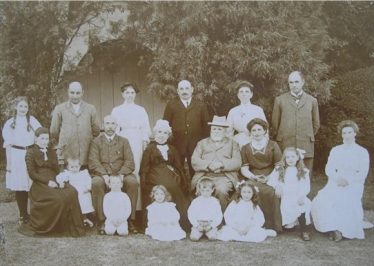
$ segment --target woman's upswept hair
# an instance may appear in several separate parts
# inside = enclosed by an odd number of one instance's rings
[[[11,126],[12,129],[15,129],[16,125],[16,121],[17,111],[16,109],[18,104],[23,101],[27,103],[27,105],[29,104],[28,101],[27,97],[23,96],[19,96],[15,98],[13,108],[13,120],[10,126]],[[27,123],[27,131],[29,132],[33,129],[30,123],[30,118],[29,111],[26,115]]]
[[[150,198],[151,196],[152,201],[156,201],[155,200],[154,196],[156,191],[159,190],[163,191],[165,195],[165,202],[170,202],[172,200],[172,196],[171,195],[168,191],[165,186],[161,185],[155,185],[152,189],[152,190],[150,194]]]
[[[259,201],[259,197],[258,188],[252,184],[247,180],[243,180],[239,182],[238,182],[236,186],[236,191],[233,195],[231,199],[232,201],[239,202],[241,198],[241,192],[243,187],[249,187],[252,189],[253,195],[251,200],[255,208],[256,207],[257,207]]]
[[[357,124],[354,121],[350,120],[345,120],[341,121],[338,125],[337,128],[338,133],[341,134],[343,129],[344,128],[349,127],[353,128],[354,132],[357,133],[359,132],[359,128]]]
[[[285,154],[290,151],[295,152],[298,157],[298,160],[296,164],[298,181],[299,180],[304,179],[307,172],[306,173],[305,166],[303,160],[303,155],[301,150],[297,149],[294,147],[287,147],[283,152],[282,158],[281,161],[276,164],[275,168],[279,173],[279,181],[284,182],[285,175],[285,171],[288,166],[286,162],[286,158]]]
[[[266,133],[267,132],[269,127],[267,122],[262,119],[258,118],[256,118],[252,119],[252,120],[248,122],[247,127],[248,131],[251,132],[252,128],[256,125],[260,125],[263,129]]]

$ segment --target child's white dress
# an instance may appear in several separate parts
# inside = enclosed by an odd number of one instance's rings
[[[59,185],[63,184],[64,182],[68,182],[77,190],[78,194],[78,198],[82,213],[83,214],[94,212],[94,209],[92,204],[91,189],[92,184],[91,177],[88,172],[88,170],[82,170],[77,173],[73,173],[67,170],[57,175],[56,180]]]
[[[16,116],[16,122],[14,130],[10,127],[13,122],[13,118],[6,121],[3,128],[2,133],[4,141],[3,147],[11,146],[26,147],[34,144],[35,138],[34,131],[42,126],[34,116],[30,116],[30,122],[31,128],[29,132],[27,129],[27,117]],[[26,153],[26,149],[20,149],[15,147],[11,149],[11,163],[7,162],[7,168],[11,171],[6,173],[6,188],[15,191],[29,191],[32,181],[29,177],[26,165],[25,159]]]
[[[215,228],[222,222],[223,216],[220,203],[219,203],[218,199],[212,196],[206,198],[206,197],[199,196],[194,199],[188,209],[188,218],[193,227],[197,227],[199,225],[198,221],[211,221],[212,228]]]
[[[237,241],[254,242],[261,242],[265,240],[269,234],[267,230],[262,227],[265,222],[264,215],[262,211],[259,206],[254,207],[252,201],[246,201],[240,200],[239,202],[233,201],[229,204],[224,214],[225,224],[219,232],[217,237],[219,240],[228,241],[233,240]],[[248,231],[246,234],[242,235],[239,234],[239,230],[246,227],[250,229]]]
[[[124,235],[128,234],[128,225],[127,220],[131,213],[131,202],[127,194],[123,192],[119,191],[117,192],[111,191],[104,196],[103,203],[103,211],[106,218],[105,223],[105,232],[108,234],[114,234],[117,230],[117,234]],[[116,223],[115,220],[121,220],[121,223]]]
[[[186,233],[181,228],[179,223],[180,215],[175,206],[175,203],[171,202],[164,202],[162,203],[154,202],[147,206],[148,215],[147,216],[148,220],[148,224],[145,233],[154,239],[162,241],[167,241],[180,240],[186,237]]]
[[[296,222],[298,217],[303,213],[305,213],[306,224],[309,225],[311,220],[310,218],[311,202],[307,197],[307,196],[310,191],[310,185],[309,170],[305,168],[305,178],[301,178],[301,180],[298,180],[296,167],[286,167],[285,172],[284,182],[279,182],[279,173],[275,168],[270,175],[267,184],[275,188],[279,184],[281,187],[283,192],[281,198],[281,202],[280,206],[282,218],[282,225],[286,225],[291,224]],[[301,197],[304,201],[304,205],[299,206],[298,201]]]

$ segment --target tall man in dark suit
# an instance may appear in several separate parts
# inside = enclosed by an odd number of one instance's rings
[[[178,151],[181,157],[181,161],[184,162],[186,158],[187,160],[189,168],[189,173],[191,177],[195,174],[191,164],[191,157],[198,141],[208,136],[209,134],[209,128],[207,123],[211,120],[206,105],[202,102],[192,97],[194,89],[189,81],[183,80],[178,83],[177,92],[179,96],[179,99],[175,99],[169,102],[166,107],[164,113],[164,119],[169,121],[173,135],[172,143]]]
[[[272,117],[272,126],[277,140],[282,150],[291,146],[305,150],[304,159],[305,166],[310,170],[311,179],[312,175],[315,136],[320,126],[319,112],[317,99],[303,91],[303,87],[305,82],[302,73],[298,71],[294,71],[289,75],[288,82],[290,91],[279,96],[275,99]]]
[[[92,199],[99,228],[99,233],[104,235],[104,224],[105,218],[103,210],[103,198],[109,187],[109,178],[113,175],[120,176],[123,180],[124,190],[130,198],[132,211],[128,225],[129,231],[135,233],[137,232],[134,222],[135,222],[136,208],[139,184],[134,174],[132,174],[135,168],[133,156],[128,140],[115,134],[117,126],[117,121],[111,116],[109,115],[104,118],[104,127],[105,133],[94,139],[91,143],[89,154],[89,169],[92,175],[94,176],[92,180]]]

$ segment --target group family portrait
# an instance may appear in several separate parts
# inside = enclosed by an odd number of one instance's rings
[[[165,1],[130,2],[78,1],[0,2],[0,104],[1,108],[0,197],[0,265],[53,265],[177,265],[372,265],[374,238],[374,175],[373,171],[374,107],[374,2]]]

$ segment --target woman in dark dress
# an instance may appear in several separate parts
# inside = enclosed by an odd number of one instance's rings
[[[278,232],[282,232],[282,223],[280,209],[280,199],[275,194],[275,190],[266,184],[268,175],[273,171],[275,164],[281,160],[282,154],[280,149],[277,143],[268,139],[266,135],[268,130],[268,126],[267,122],[259,118],[255,118],[248,123],[247,127],[251,135],[251,141],[243,147],[241,151],[242,161],[241,173],[244,178],[248,180],[259,189],[259,204],[265,216],[265,227],[268,229],[272,229]]]
[[[37,234],[58,233],[62,233],[77,237],[84,235],[85,231],[83,225],[77,192],[73,187],[68,184],[63,188],[59,188],[55,178],[59,171],[57,159],[55,151],[48,146],[49,142],[49,133],[47,128],[40,128],[35,131],[35,145],[27,151],[26,158],[26,163],[29,175],[33,182],[30,189],[30,197],[32,204],[30,215],[30,222],[28,226],[30,230]],[[25,231],[20,230],[21,233]]]
[[[150,193],[154,185],[161,185],[165,186],[171,195],[181,216],[181,225],[184,230],[189,230],[190,227],[187,216],[187,210],[189,203],[188,196],[187,198],[189,184],[188,184],[178,152],[172,145],[167,144],[167,141],[171,133],[171,129],[167,120],[158,120],[153,130],[155,140],[149,144],[143,154],[139,173],[140,175],[144,209],[151,203]]]

